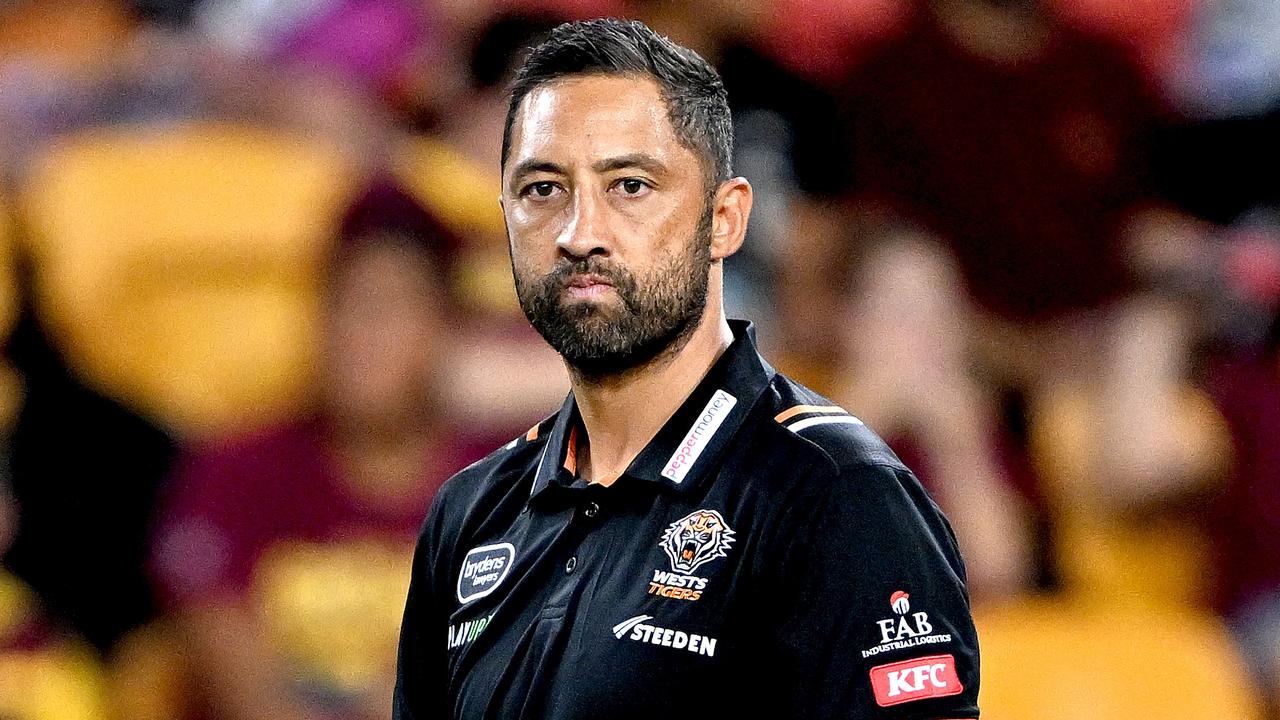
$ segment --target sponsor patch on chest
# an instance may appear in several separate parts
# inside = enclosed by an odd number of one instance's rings
[[[457,584],[457,600],[463,604],[492,593],[508,576],[514,561],[515,549],[509,542],[477,547],[469,551],[463,561]]]
[[[690,601],[700,600],[709,578],[691,574],[698,568],[714,560],[726,557],[729,549],[735,541],[735,533],[717,510],[700,509],[674,522],[666,528],[659,543],[670,564],[671,571],[655,569],[647,589],[648,594],[671,599]]]

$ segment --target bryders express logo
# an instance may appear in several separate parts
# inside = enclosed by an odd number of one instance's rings
[[[514,559],[515,548],[509,543],[500,543],[473,548],[464,558],[457,582],[457,599],[464,604],[493,592],[509,575]]]
[[[885,652],[931,644],[952,642],[951,634],[933,634],[934,629],[929,619],[928,613],[923,611],[911,613],[910,596],[907,592],[898,589],[890,597],[890,607],[897,616],[875,621],[880,634],[880,645],[861,651],[864,659]]]
[[[700,566],[714,559],[726,557],[729,548],[735,540],[735,533],[717,511],[700,509],[674,522],[664,531],[660,545],[670,561],[672,572],[655,570],[647,593],[669,598],[695,601],[699,599],[707,583],[707,578],[689,574]]]
[[[710,657],[714,656],[717,643],[717,639],[706,636],[656,626],[646,623],[654,617],[647,615],[638,615],[613,626],[612,630],[616,638],[621,640],[625,637],[630,640],[676,649],[682,649],[692,653]]]

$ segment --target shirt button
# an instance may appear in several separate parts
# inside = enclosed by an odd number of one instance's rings
[[[565,574],[572,574],[576,568],[577,562],[576,556],[574,556],[569,558],[565,565]]]
[[[596,517],[600,509],[599,505],[595,502],[591,502],[586,505],[583,512],[586,517],[591,518]]]

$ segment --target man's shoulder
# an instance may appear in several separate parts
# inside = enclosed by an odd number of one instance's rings
[[[527,431],[505,443],[482,458],[455,473],[442,485],[438,494],[442,503],[447,501],[450,506],[471,507],[496,491],[504,494],[514,488],[539,461],[555,419],[553,415],[535,424]]]
[[[880,466],[907,471],[902,462],[883,440],[857,417],[839,404],[779,373],[774,376],[770,388],[757,411],[768,437],[802,455],[807,455],[838,474],[852,468],[871,466]]]

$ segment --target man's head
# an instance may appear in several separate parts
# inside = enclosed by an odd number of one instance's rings
[[[533,49],[519,70],[513,83],[503,138],[502,163],[504,170],[510,158],[513,125],[522,102],[535,88],[566,78],[595,75],[646,78],[656,83],[675,134],[680,143],[699,156],[710,191],[731,177],[731,158],[733,146],[733,129],[727,94],[720,77],[713,67],[697,54],[655,33],[641,22],[601,19],[564,24],[554,29],[546,40]]]
[[[447,278],[452,257],[459,243],[450,231],[406,192],[390,182],[380,181],[367,190],[347,211],[341,223],[335,248],[326,268],[323,299],[324,341],[322,399],[332,418],[368,433],[381,432],[390,427],[404,426],[435,409],[443,360],[449,353],[448,317],[452,299]]]
[[[503,147],[503,204],[519,301],[532,324],[575,370],[588,375],[609,375],[642,365],[667,351],[679,348],[709,312],[720,313],[720,261],[740,247],[751,202],[750,185],[729,173],[732,136],[727,98],[718,75],[703,59],[634,21],[597,20],[560,26],[531,53],[514,84]]]

